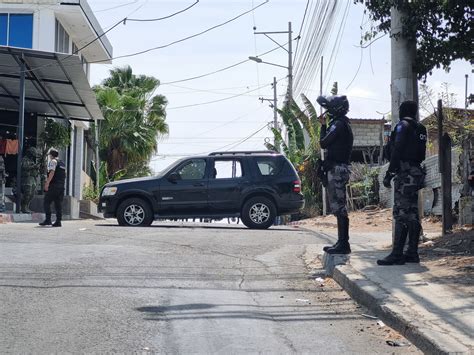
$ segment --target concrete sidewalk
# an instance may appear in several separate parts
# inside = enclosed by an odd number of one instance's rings
[[[438,277],[422,260],[421,264],[409,264],[398,266],[377,266],[376,260],[387,255],[389,251],[388,247],[391,243],[391,231],[382,233],[352,234],[351,239],[352,252],[345,265],[331,266],[335,261],[334,257],[329,257],[320,250],[314,251],[315,255],[322,258],[328,272],[356,301],[365,306],[388,325],[398,331],[424,352],[434,354],[460,353],[469,354],[474,352],[474,289],[473,285],[459,285],[455,277],[446,279]],[[337,239],[335,235],[321,232],[314,228],[304,228],[312,231],[332,242]],[[345,260],[339,257],[336,263]]]
[[[12,223],[25,222],[39,222],[43,221],[45,217],[45,213],[35,213],[37,212],[29,213],[6,213],[2,212],[1,214],[0,212],[0,224]]]

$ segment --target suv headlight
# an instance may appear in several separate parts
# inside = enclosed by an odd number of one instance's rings
[[[117,191],[117,187],[105,187],[102,193],[102,196],[110,196],[115,195]]]

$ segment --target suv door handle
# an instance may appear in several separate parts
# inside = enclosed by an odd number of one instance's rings
[[[199,187],[204,187],[205,186],[204,183],[196,183],[192,186]]]

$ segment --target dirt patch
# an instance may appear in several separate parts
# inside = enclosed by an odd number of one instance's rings
[[[431,277],[429,281],[453,285],[453,287],[460,288],[470,286],[470,289],[465,289],[466,292],[473,292],[472,287],[474,283],[474,229],[472,227],[457,230],[451,234],[436,238],[422,244],[419,249],[421,259],[430,271]]]
[[[383,209],[375,208],[368,211],[354,211],[349,213],[350,223],[350,228],[351,232],[381,232],[390,231],[392,228],[392,208]],[[326,216],[320,216],[303,220],[298,223],[302,225],[314,226],[323,231],[333,231],[337,230],[337,222],[335,216],[331,215]],[[430,235],[437,235],[441,234],[442,225],[438,218],[428,217],[423,219],[422,223],[424,233]]]

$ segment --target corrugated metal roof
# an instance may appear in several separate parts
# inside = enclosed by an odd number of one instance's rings
[[[0,108],[18,110],[20,90],[20,64],[22,59],[25,63],[26,67],[25,94],[25,111],[37,113],[44,116],[59,117],[76,120],[86,120],[103,119],[102,113],[97,103],[95,95],[91,88],[78,56],[25,49],[0,46]]]

